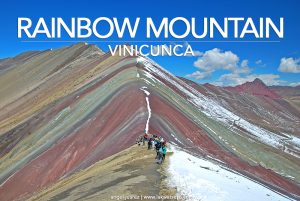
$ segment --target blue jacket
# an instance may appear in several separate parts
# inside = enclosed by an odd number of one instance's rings
[[[163,148],[162,146],[159,150],[160,153],[165,154],[166,154],[167,150],[165,146]]]

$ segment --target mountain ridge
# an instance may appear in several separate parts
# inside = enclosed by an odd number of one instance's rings
[[[255,79],[255,80],[251,82],[247,82],[243,84],[232,87],[223,87],[226,89],[230,91],[234,91],[239,92],[248,93],[252,95],[261,96],[265,96],[270,98],[277,99],[281,98],[278,94],[270,89],[269,88],[263,81],[258,78]]]

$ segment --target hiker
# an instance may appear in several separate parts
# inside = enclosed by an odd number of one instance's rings
[[[158,159],[159,154],[159,150],[161,147],[161,143],[159,139],[157,138],[156,137],[155,144],[156,155],[155,159]]]
[[[163,137],[160,137],[161,144],[162,143],[164,143],[164,141]]]
[[[153,137],[152,139],[152,143],[151,147],[152,145],[151,149],[153,147],[154,149],[155,145],[156,141],[155,143],[155,137]]]
[[[166,141],[164,141],[162,145],[164,147],[163,152],[163,156],[162,161],[164,161],[166,154],[167,149],[166,148]]]
[[[166,152],[167,150],[165,145],[163,143],[161,147],[159,150],[158,156],[158,160],[157,163],[160,164],[162,163],[165,158]]]
[[[136,145],[137,143],[139,147],[140,146],[143,140],[143,136],[141,135],[139,136],[138,136],[136,140]]]
[[[147,133],[145,133],[143,137],[143,145],[145,145],[145,141],[147,141],[148,137]]]
[[[148,149],[149,151],[152,147],[152,144],[153,138],[150,138],[148,141]]]

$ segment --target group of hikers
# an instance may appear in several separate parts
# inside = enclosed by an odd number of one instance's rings
[[[142,145],[144,146],[147,142],[148,148],[148,150],[152,150],[150,149],[154,148],[156,152],[156,156],[155,158],[157,163],[160,164],[164,161],[166,154],[167,150],[166,145],[166,141],[160,136],[152,134],[147,134],[145,131],[145,134],[138,137],[136,141],[136,142],[139,146]]]

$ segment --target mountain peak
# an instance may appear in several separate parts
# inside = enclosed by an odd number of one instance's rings
[[[246,93],[257,96],[263,96],[268,97],[274,99],[280,98],[280,96],[275,92],[270,89],[261,79],[257,78],[256,78],[251,82],[247,82],[243,84],[235,86],[236,87],[226,87],[224,88],[230,91],[234,91],[242,93]]]
[[[261,84],[265,85],[265,84],[261,79],[257,78],[255,78],[252,83],[259,84]]]

